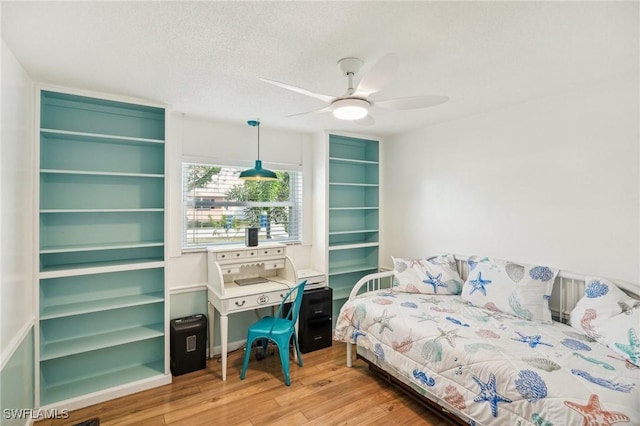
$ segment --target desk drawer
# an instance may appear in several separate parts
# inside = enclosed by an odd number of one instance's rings
[[[284,268],[285,261],[281,260],[275,260],[273,261],[265,261],[263,267],[264,270],[272,270]]]
[[[227,252],[222,252],[216,253],[216,260],[221,261],[226,261],[236,259],[240,259],[245,257],[245,251],[231,251]]]
[[[236,274],[240,273],[240,265],[230,265],[224,266],[226,265],[221,265],[221,270],[223,275],[227,275]]]
[[[230,313],[254,309],[264,306],[271,306],[278,305],[287,292],[287,289],[282,290],[274,291],[226,300],[223,301],[223,310],[225,307],[229,314]]]
[[[259,248],[258,251],[258,255],[261,256],[275,256],[284,257],[285,253],[285,249],[281,247],[278,247],[274,248]]]

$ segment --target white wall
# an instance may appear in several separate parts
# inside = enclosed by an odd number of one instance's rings
[[[33,183],[34,166],[33,149],[33,83],[4,42],[2,40],[1,133],[0,156],[0,224],[0,344],[3,362],[7,355],[5,351],[20,342],[15,341],[24,330],[25,326],[32,323],[34,318],[32,294],[34,274],[33,221],[34,216]]]
[[[1,70],[0,201],[0,390],[0,409],[11,408],[32,408],[34,395],[33,382],[33,331],[34,311],[33,307],[34,261],[33,229],[34,209],[33,190],[34,186],[33,129],[34,85],[3,40],[1,47]],[[7,422],[13,425],[20,422]]]
[[[383,182],[382,186],[385,216],[382,228],[384,241],[383,264],[391,265],[390,256],[420,256],[437,251],[486,255],[534,263],[553,265],[569,271],[592,274],[639,283],[639,91],[637,75],[586,87],[571,90],[549,97],[453,121],[394,137],[384,145]]]

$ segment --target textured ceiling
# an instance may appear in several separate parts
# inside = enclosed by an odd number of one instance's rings
[[[2,37],[34,81],[128,96],[167,103],[176,111],[239,123],[259,117],[265,126],[310,132],[325,129],[385,135],[400,132],[559,93],[612,78],[638,74],[639,2],[144,2],[2,2]],[[342,57],[355,56],[365,60],[363,72],[388,51],[397,53],[402,61],[396,78],[372,99],[426,95],[446,95],[452,99],[446,104],[417,111],[372,110],[376,124],[370,128],[334,119],[329,113],[292,117],[286,115],[322,108],[323,102],[258,81],[259,76],[335,96],[344,94],[347,83],[335,64]]]

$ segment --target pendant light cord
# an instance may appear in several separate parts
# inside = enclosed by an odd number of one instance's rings
[[[249,125],[253,127],[257,127],[258,129],[258,145],[257,160],[260,160],[260,123],[259,119],[255,119],[257,120],[250,120],[246,123]]]

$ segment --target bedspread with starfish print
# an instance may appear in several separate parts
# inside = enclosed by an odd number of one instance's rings
[[[558,323],[546,324],[524,320],[507,314],[467,305],[459,296],[412,294],[388,291],[366,293],[346,302],[337,319],[334,339],[357,344],[361,353],[381,367],[471,424],[484,425],[577,425],[590,426],[619,424],[640,425],[640,369],[625,361],[612,350],[566,325]]]

